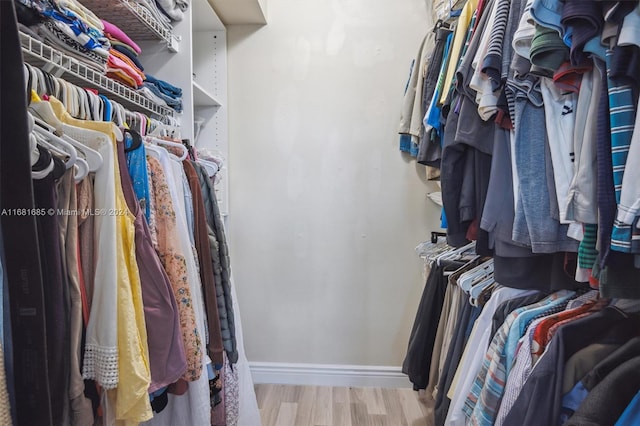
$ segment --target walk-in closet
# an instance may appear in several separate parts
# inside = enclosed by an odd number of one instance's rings
[[[640,3],[630,0],[0,0],[0,426],[563,426],[631,426],[640,424],[640,124]]]

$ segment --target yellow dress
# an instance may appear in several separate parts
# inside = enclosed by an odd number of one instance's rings
[[[148,353],[146,326],[144,316],[141,285],[135,251],[135,238],[134,217],[127,207],[121,185],[117,160],[116,137],[118,130],[113,123],[78,120],[69,115],[61,102],[52,97],[50,102],[58,118],[66,124],[107,134],[113,142],[114,170],[116,185],[116,209],[112,212],[104,212],[104,214],[114,214],[116,218],[116,237],[117,319],[118,384],[116,389],[108,390],[108,397],[115,407],[116,420],[121,424],[134,425],[153,418],[148,392],[151,381]]]

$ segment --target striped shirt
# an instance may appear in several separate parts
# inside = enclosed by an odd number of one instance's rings
[[[504,38],[508,22],[511,0],[498,0],[494,23],[491,29],[491,35],[489,41],[487,53],[482,64],[482,72],[488,76],[491,82],[492,89],[494,92],[501,88],[502,84],[502,54]]]
[[[482,367],[475,380],[465,402],[463,411],[473,425],[493,425],[499,408],[509,370],[514,356],[517,343],[529,323],[538,317],[564,309],[570,297],[574,295],[572,291],[563,290],[555,293],[535,304],[517,309],[509,315],[494,337],[483,361]],[[516,341],[511,340],[517,335]],[[510,334],[513,328],[514,334]]]
[[[614,52],[609,48],[606,53],[607,74],[611,136],[611,150],[613,173],[613,180],[615,192],[616,203],[620,205],[620,198],[624,173],[634,128],[636,111],[633,99],[633,89],[631,85],[611,78],[611,65]],[[611,236],[611,249],[622,252],[631,252],[632,226],[624,223],[616,219]]]

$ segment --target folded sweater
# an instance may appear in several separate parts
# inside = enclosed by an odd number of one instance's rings
[[[108,22],[109,21],[102,20],[104,27],[104,32],[110,35],[114,38],[128,45],[133,48],[133,49],[137,54],[141,54],[141,49],[134,41],[130,39],[128,35],[115,25]]]

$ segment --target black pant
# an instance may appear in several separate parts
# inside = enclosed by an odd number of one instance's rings
[[[0,218],[6,263],[5,272],[8,283],[10,304],[13,353],[13,371],[14,385],[12,391],[12,398],[16,403],[13,414],[15,425],[51,425],[51,411],[47,368],[43,289],[35,219],[35,215],[25,214],[34,206],[29,153],[27,118],[27,102],[20,44],[18,36],[17,23],[13,1],[0,1],[0,120],[0,211],[5,213]]]

